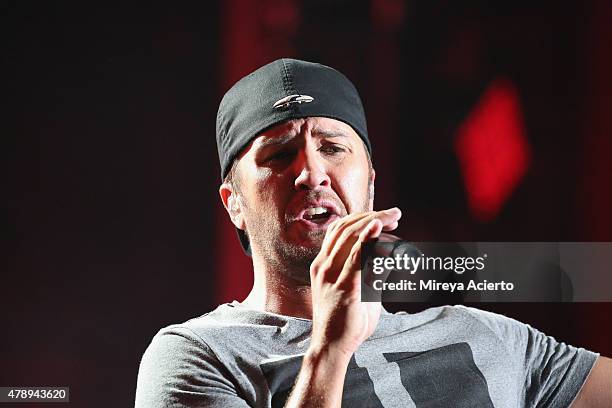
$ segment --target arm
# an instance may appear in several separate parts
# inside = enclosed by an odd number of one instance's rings
[[[576,399],[571,406],[574,408],[587,408],[612,407],[612,359],[604,357],[599,357],[587,379]]]
[[[222,365],[216,358],[213,352],[186,328],[175,327],[165,329],[155,336],[142,358],[138,374],[135,401],[135,408],[163,408],[171,407],[175,408],[200,407],[247,408],[248,404],[238,396],[234,386],[226,374]]]
[[[342,399],[343,384],[350,356],[342,355],[336,355],[328,350],[315,350],[311,348],[305,355],[300,372],[297,378],[292,392],[285,406],[288,407],[340,407]]]
[[[328,229],[320,252],[311,265],[310,271],[313,311],[313,327],[310,347],[307,351],[291,395],[287,401],[286,407],[341,407],[344,380],[349,362],[356,349],[375,331],[381,312],[381,303],[362,303],[360,299],[361,293],[360,258],[361,244],[370,239],[378,237],[382,231],[395,229],[401,213],[397,208],[384,211],[352,214],[332,224]]]

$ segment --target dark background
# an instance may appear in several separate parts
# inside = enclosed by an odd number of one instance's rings
[[[219,171],[214,134],[216,109],[223,93],[241,76],[278,57],[288,56],[321,62],[339,69],[355,82],[366,105],[377,173],[376,208],[398,205],[405,212],[399,234],[412,240],[612,241],[611,189],[612,107],[612,6],[606,1],[556,3],[463,1],[362,1],[234,0],[189,6],[93,8],[87,5],[16,2],[3,4],[5,115],[2,131],[6,166],[2,286],[0,361],[0,386],[71,386],[71,407],[133,406],[138,362],[157,329],[208,312],[220,302],[243,298],[252,280],[248,258],[244,257],[218,198]],[[479,306],[516,318],[569,343],[612,355],[612,304],[538,304],[484,304]],[[426,305],[404,305],[413,311]]]

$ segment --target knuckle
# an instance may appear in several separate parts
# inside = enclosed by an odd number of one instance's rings
[[[353,213],[333,221],[329,228],[333,228],[339,230],[343,230],[368,214],[371,212],[365,213]]]
[[[327,271],[331,269],[332,269],[333,265],[332,261],[330,259],[326,259],[321,266],[320,270],[323,271]]]
[[[310,270],[312,274],[317,275],[321,274],[321,273],[325,272],[326,269],[329,269],[330,265],[330,261],[328,257],[318,257],[314,259],[310,266]]]
[[[326,273],[331,267],[331,261],[327,260],[323,261],[321,261],[311,264],[310,270],[311,276],[318,277]]]
[[[340,221],[340,219],[337,219],[331,222],[328,228],[328,234],[330,231],[334,231],[337,227],[337,226]]]
[[[310,273],[311,277],[318,275],[318,274],[320,270],[320,263],[315,260],[315,261],[312,262],[310,268]]]
[[[345,240],[345,241],[354,236],[359,232],[360,228],[360,226],[355,224],[350,226],[349,226],[344,229],[341,234],[341,239]]]
[[[350,226],[349,220],[348,220],[345,218],[344,218],[340,220],[337,220],[337,223],[334,227],[334,232],[337,234],[341,233],[346,229],[349,224]]]
[[[330,228],[338,229],[343,227],[345,225],[350,222],[352,216],[348,215],[347,216],[334,220],[330,226]]]
[[[355,285],[353,281],[349,279],[340,280],[334,284],[334,289],[339,292],[343,294],[342,301],[348,305],[352,299],[351,296],[356,289]]]

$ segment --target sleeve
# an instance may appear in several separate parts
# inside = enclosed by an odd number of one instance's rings
[[[229,375],[224,367],[218,360],[212,350],[189,330],[184,328],[163,329],[154,338],[142,357],[138,374],[135,401],[135,408],[180,407],[202,407],[245,408],[249,405],[238,396],[235,387],[229,379]]]
[[[528,325],[504,316],[471,308],[466,308],[482,323],[495,333],[500,342],[504,344],[510,359],[520,359],[512,361],[521,369],[524,376],[524,399],[526,407],[569,407],[579,392],[586,380],[599,355],[593,352],[566,344],[548,336]]]
[[[524,363],[526,392],[525,394],[526,406],[549,407],[569,407],[581,389],[597,359],[598,354],[557,341],[552,337],[548,336],[525,324],[525,359]]]

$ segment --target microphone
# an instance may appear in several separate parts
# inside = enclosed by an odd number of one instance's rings
[[[407,292],[401,291],[382,291],[372,290],[375,281],[395,283],[400,282],[413,282],[415,288],[419,288],[420,281],[429,280],[440,282],[463,282],[477,277],[476,271],[470,271],[459,275],[451,270],[424,267],[425,256],[423,250],[427,253],[441,259],[445,256],[454,255],[458,249],[465,253],[463,249],[456,244],[440,243],[419,243],[420,249],[414,244],[392,234],[383,232],[378,238],[365,243],[362,261],[362,284],[362,297],[366,296],[371,301],[404,302],[408,301],[413,302],[455,303],[462,301],[464,296],[463,292],[447,293],[443,291],[413,290]],[[374,273],[373,265],[376,258],[392,258],[395,262],[379,262],[378,266],[384,269]],[[413,263],[407,262],[407,258],[413,258]],[[402,269],[406,265],[410,265],[409,269]],[[473,295],[474,299],[478,299],[480,295]],[[414,258],[421,262],[414,263]]]
[[[405,280],[415,281],[417,277],[410,274],[410,272],[396,269],[395,262],[391,266],[386,262],[380,263],[381,258],[403,259],[405,257],[416,258],[422,256],[421,251],[414,245],[393,234],[383,232],[375,239],[365,242],[362,248],[362,301],[374,302],[387,301],[394,301],[398,302],[405,301],[406,294],[401,292],[395,293],[391,292],[384,292],[379,289],[381,284],[389,279],[395,280],[395,277]],[[428,297],[421,293],[409,295],[412,301],[426,301]],[[375,268],[377,259],[379,268]]]
[[[373,255],[376,257],[390,257],[394,258],[397,256],[404,257],[405,254],[409,257],[418,257],[422,255],[422,252],[413,244],[393,234],[383,232],[376,240],[372,240],[373,247]]]

